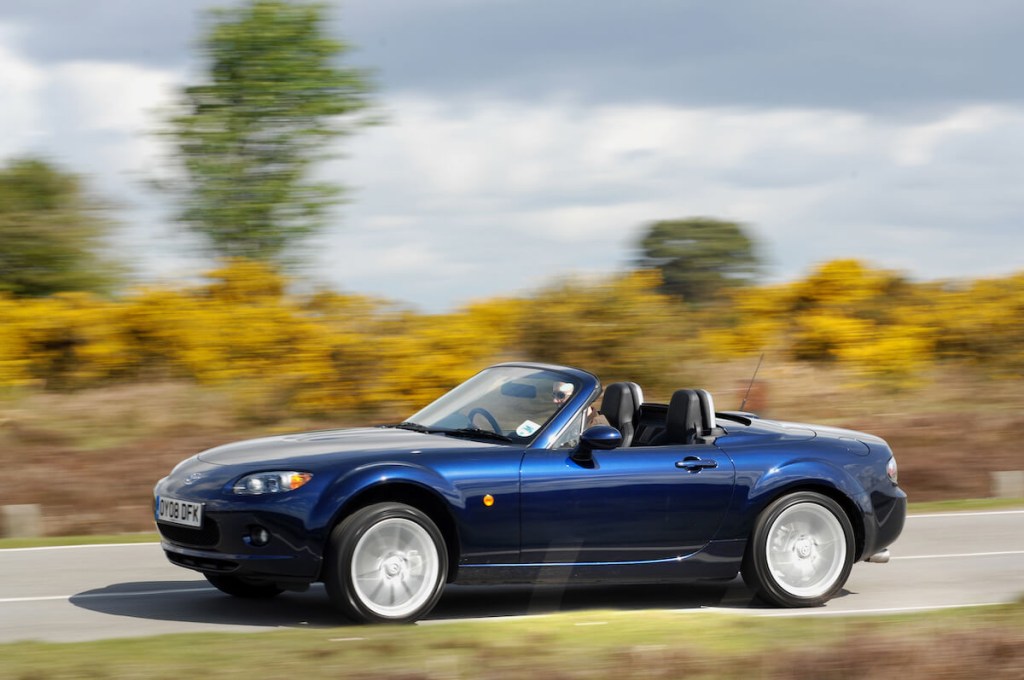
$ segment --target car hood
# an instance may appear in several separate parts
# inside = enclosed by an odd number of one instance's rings
[[[355,454],[373,458],[399,454],[423,453],[436,450],[477,449],[493,447],[500,444],[451,437],[438,434],[429,434],[394,428],[381,427],[320,431],[261,438],[236,442],[210,449],[199,454],[197,458],[205,463],[219,465],[258,464],[287,459],[308,459],[323,462],[339,457],[350,457]]]

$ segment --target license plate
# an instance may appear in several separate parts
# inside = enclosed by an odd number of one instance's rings
[[[157,499],[157,507],[156,520],[161,522],[199,528],[202,524],[202,514],[203,508],[202,504],[164,497]]]

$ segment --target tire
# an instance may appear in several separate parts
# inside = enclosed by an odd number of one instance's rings
[[[849,519],[837,502],[823,495],[812,492],[799,492],[781,497],[772,503],[758,516],[744,558],[742,570],[743,581],[764,601],[781,607],[809,607],[824,604],[841,590],[850,575],[855,550],[852,526]]]
[[[346,616],[358,622],[377,623],[413,622],[428,614],[440,598],[447,575],[448,557],[444,538],[432,520],[417,508],[398,503],[381,503],[358,510],[333,529],[325,558],[324,582],[330,599]]]
[[[248,599],[268,599],[274,597],[284,591],[273,583],[246,580],[232,575],[209,573],[203,573],[207,580],[220,591],[233,596]]]

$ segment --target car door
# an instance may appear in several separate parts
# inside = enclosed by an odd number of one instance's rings
[[[608,451],[594,451],[592,462],[575,462],[566,450],[528,450],[522,461],[520,487],[521,491],[522,561],[527,564],[636,562],[667,559],[694,553],[713,538],[730,504],[736,475],[732,461],[724,452],[709,444],[621,448]]]

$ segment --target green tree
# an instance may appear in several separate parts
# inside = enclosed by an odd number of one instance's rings
[[[64,291],[106,292],[118,281],[117,268],[102,255],[104,239],[111,225],[103,216],[101,206],[84,192],[81,179],[39,159],[26,158],[12,161],[0,169],[0,291],[18,297],[41,297]]]
[[[171,117],[168,133],[174,141],[187,177],[182,187],[187,202],[181,218],[188,227],[208,238],[214,254],[228,257],[241,256],[262,260],[278,260],[288,247],[322,227],[327,208],[341,197],[342,187],[313,179],[311,171],[315,162],[332,156],[332,140],[370,121],[359,114],[368,107],[369,80],[363,71],[336,65],[350,47],[324,35],[325,8],[319,4],[265,0],[253,0],[238,7],[217,10],[200,46],[208,66],[203,83],[183,89],[180,111]]]
[[[759,263],[754,244],[739,223],[701,217],[655,222],[648,227],[640,242],[641,256],[637,263],[643,268],[656,268],[662,272],[662,291],[681,297],[688,302],[699,303],[712,299],[725,288],[752,283],[757,275]]]

